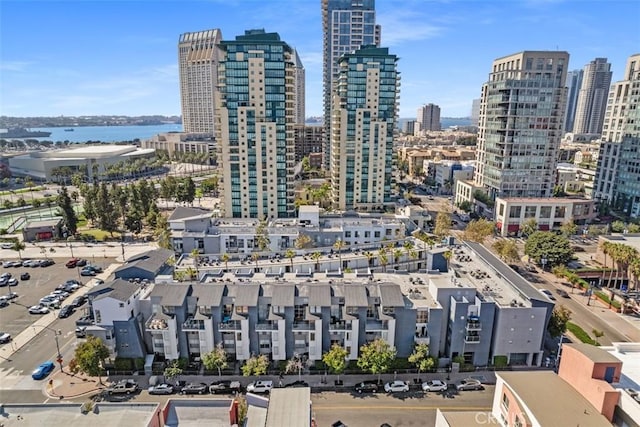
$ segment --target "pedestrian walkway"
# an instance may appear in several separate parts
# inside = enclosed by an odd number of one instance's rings
[[[57,370],[52,374],[44,385],[46,394],[51,398],[60,399],[72,399],[86,396],[90,396],[98,393],[105,389],[108,385],[103,376],[101,385],[100,379],[96,377],[90,377],[83,374],[69,374],[68,369],[64,372]]]

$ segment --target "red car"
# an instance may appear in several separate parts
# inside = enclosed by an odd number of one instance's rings
[[[77,258],[73,258],[68,261],[67,262],[65,265],[67,268],[75,268],[80,260]]]

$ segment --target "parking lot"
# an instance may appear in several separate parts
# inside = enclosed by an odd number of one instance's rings
[[[68,258],[52,258],[56,264],[46,267],[0,267],[0,273],[10,273],[13,277],[20,278],[22,273],[28,272],[31,277],[27,280],[21,280],[17,286],[11,286],[11,292],[19,294],[8,306],[0,308],[0,330],[15,336],[35,321],[39,315],[28,314],[28,308],[39,303],[41,298],[55,290],[56,286],[70,279],[79,280],[83,285],[89,282],[94,278],[80,276],[78,269],[64,267]],[[100,259],[98,265],[104,268],[115,260],[112,258]],[[9,294],[9,286],[0,287],[0,296]],[[62,304],[69,303],[73,297],[66,299]]]

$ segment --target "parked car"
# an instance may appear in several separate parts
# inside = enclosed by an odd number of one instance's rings
[[[106,391],[109,394],[128,394],[135,393],[139,389],[138,383],[134,380],[130,379],[126,379],[120,381],[114,385],[107,388]]]
[[[39,365],[32,373],[32,378],[35,380],[40,380],[44,378],[51,372],[54,370],[54,363],[50,361],[48,361]]]
[[[78,338],[86,338],[86,326],[84,327],[77,327],[75,330],[75,336]]]
[[[570,296],[565,290],[561,289],[557,289],[556,291],[559,296],[563,298],[570,298]]]
[[[97,274],[95,270],[94,269],[85,267],[80,271],[80,275],[83,276],[94,276]]]
[[[78,262],[81,261],[77,258],[72,258],[64,264],[68,268],[75,268],[78,266]]]
[[[12,274],[8,272],[7,272],[0,274],[0,280],[9,280],[12,276]]]
[[[399,380],[396,380],[385,384],[384,388],[385,392],[389,393],[400,392],[408,392],[409,390],[409,385],[403,381]]]
[[[429,381],[422,383],[422,390],[426,392],[445,391],[447,390],[448,386],[449,385],[445,382],[440,380],[429,380]]]
[[[5,298],[6,300],[10,301],[14,299],[18,298],[19,295],[18,294],[14,292],[9,292],[11,293],[7,293],[4,297],[3,295],[1,298]]]
[[[309,385],[307,382],[300,380],[298,380],[291,383],[289,383],[284,385],[285,388],[296,388],[309,387]]]
[[[247,387],[247,392],[256,393],[269,393],[273,387],[273,381],[269,380],[261,380],[250,383]]]
[[[77,308],[80,307],[86,303],[87,299],[88,298],[84,295],[74,298],[74,300],[70,304]]]
[[[55,264],[55,260],[54,262],[52,259],[46,259],[40,260],[39,265],[39,267],[47,267]]]
[[[29,272],[22,272],[20,276],[20,280],[25,281],[25,280],[29,280],[31,277]]]
[[[97,273],[102,273],[103,271],[103,269],[96,265],[88,264],[83,267],[89,269],[90,268],[96,272]]]
[[[539,292],[540,292],[549,298],[549,299],[554,300],[556,299],[551,292],[547,289],[540,289]]]
[[[155,386],[152,386],[148,388],[148,393],[151,395],[169,395],[174,393],[174,387],[170,384],[166,383],[162,383]]]
[[[83,267],[87,265],[87,260],[85,259],[78,259],[78,261],[76,263],[76,267]]]
[[[9,304],[8,300],[4,297],[0,297],[0,308],[2,308],[8,306]]]
[[[4,344],[10,342],[12,338],[10,334],[9,333],[1,332],[0,333],[0,344]]]
[[[14,277],[13,277],[9,279],[7,283],[9,287],[10,286],[17,286],[19,283],[18,279],[17,279]]]
[[[378,385],[377,381],[373,380],[369,381],[364,381],[355,385],[354,390],[356,392],[360,394],[365,393],[377,393],[378,389]]]
[[[22,267],[22,262],[20,261],[14,261],[12,262],[11,263],[11,267],[15,267],[14,268],[18,267]]]
[[[13,262],[11,261],[4,261],[2,264],[3,267],[6,268],[12,267]]]
[[[456,388],[458,391],[473,390],[483,390],[484,386],[480,383],[480,381],[475,379],[469,378],[465,379],[463,379],[456,382]]]
[[[58,317],[61,319],[69,317],[75,310],[74,306],[70,305],[66,305],[64,306],[63,306],[59,313]]]
[[[0,248],[5,249],[13,249],[15,245],[14,243],[9,242],[5,242],[0,244]]]
[[[214,382],[209,386],[209,390],[211,394],[225,394],[230,393],[239,392],[241,388],[240,382],[236,381],[225,380],[219,381]]]
[[[46,307],[42,305],[37,305],[29,307],[28,312],[31,314],[40,314],[40,315],[49,313],[49,308]]]
[[[22,262],[22,266],[25,267],[39,267],[40,265],[40,260],[26,260]]]
[[[181,393],[184,394],[199,394],[201,395],[207,393],[208,388],[207,384],[203,383],[190,383],[188,384],[182,388]]]

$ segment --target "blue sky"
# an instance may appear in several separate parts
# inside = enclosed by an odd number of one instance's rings
[[[177,56],[177,41],[181,33],[220,27],[224,39],[230,39],[250,28],[262,28],[280,33],[281,38],[298,49],[306,69],[307,115],[322,115],[322,37],[320,0],[279,0],[121,1],[117,0],[65,1],[0,0],[0,115],[19,116],[180,114]],[[594,57],[607,57],[612,64],[614,81],[621,79],[627,56],[640,51],[640,0],[376,0],[377,20],[382,26],[382,45],[398,56],[401,75],[400,117],[414,117],[417,106],[431,102],[441,106],[443,116],[469,116],[472,98],[477,98],[495,58],[523,50],[566,50],[571,54],[570,69],[581,68]]]

